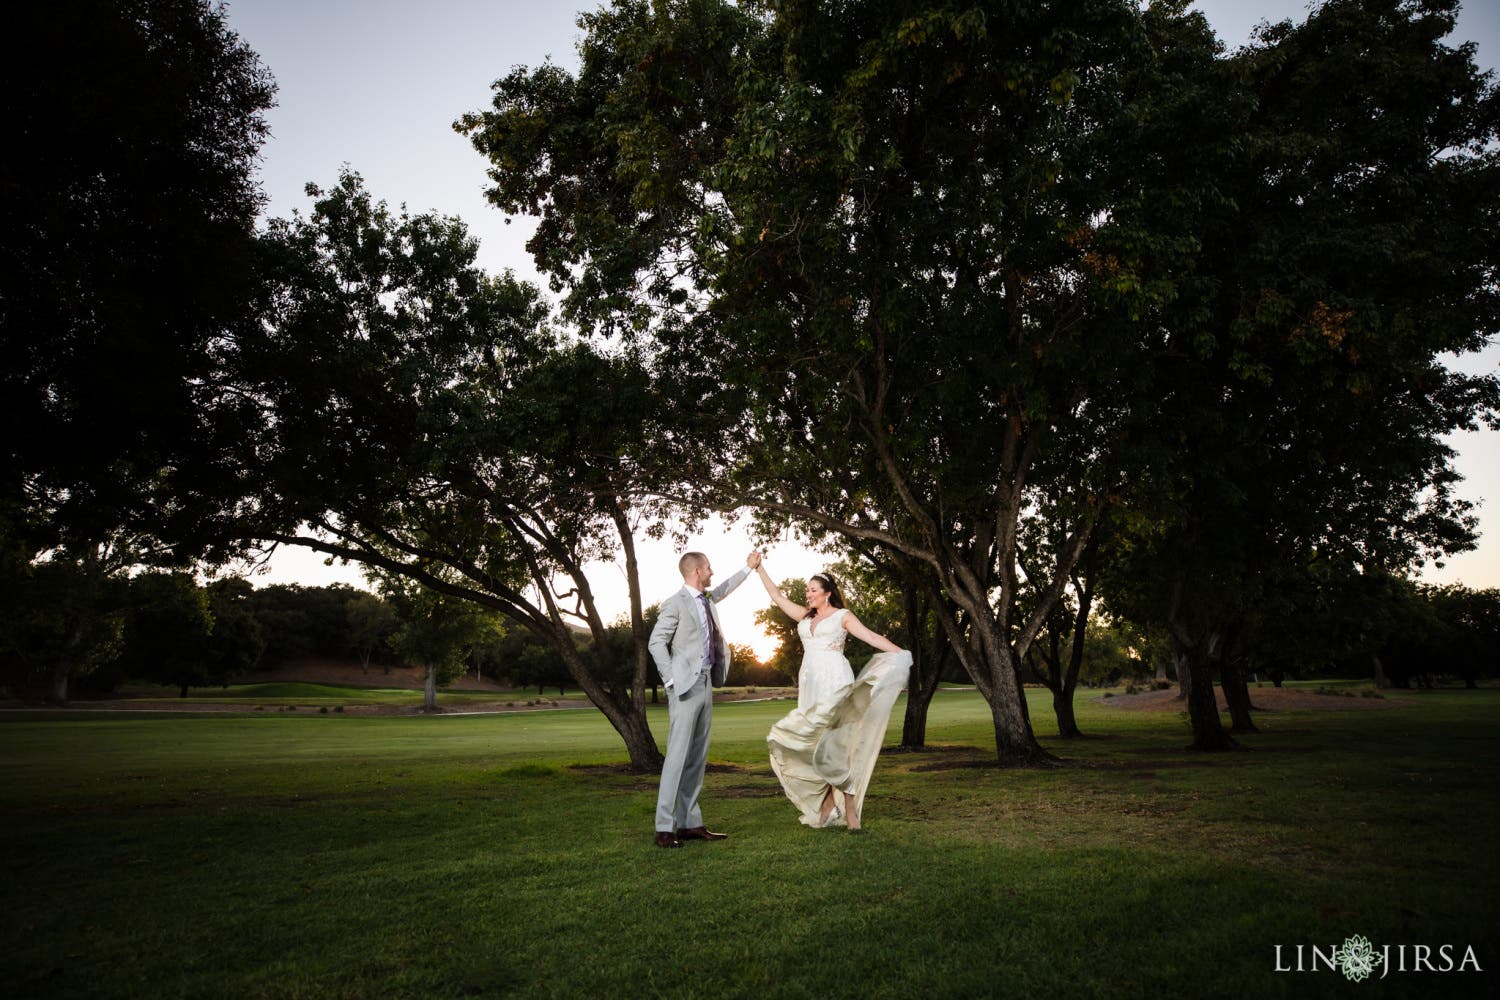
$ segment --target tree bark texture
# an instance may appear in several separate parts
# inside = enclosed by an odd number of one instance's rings
[[[932,607],[933,595],[924,600],[912,584],[903,584],[903,607],[912,648],[913,664],[909,681],[901,745],[910,748],[924,748],[926,726],[931,701],[938,687],[949,653],[949,646],[940,626],[928,629],[929,609],[933,615],[946,613],[942,607]]]
[[[1214,752],[1237,749],[1238,745],[1223,728],[1214,691],[1211,661],[1205,655],[1190,652],[1186,655],[1187,701],[1193,740],[1191,746],[1195,750]]]
[[[1229,657],[1225,656],[1219,659],[1219,667],[1222,687],[1231,717],[1231,732],[1240,733],[1259,731],[1250,715],[1253,708],[1244,674],[1239,664]]]

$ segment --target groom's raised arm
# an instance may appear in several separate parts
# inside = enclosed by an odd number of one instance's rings
[[[673,596],[662,603],[658,619],[650,634],[648,649],[652,657],[664,686],[671,687],[673,682],[670,666],[671,661],[670,642],[676,631],[679,620],[678,600]]]
[[[736,589],[761,562],[761,554],[757,551],[752,551],[747,560],[747,564],[736,573],[717,587],[712,590],[711,595],[716,602],[726,597]]]
[[[715,601],[721,601],[740,586],[752,571],[749,566],[741,568],[738,572],[713,589],[712,596]]]

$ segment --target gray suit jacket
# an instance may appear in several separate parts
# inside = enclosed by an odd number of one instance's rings
[[[685,692],[690,688],[700,669],[702,662],[703,635],[697,609],[692,605],[697,601],[682,589],[662,602],[659,618],[651,633],[648,647],[663,683],[672,683],[676,692]],[[724,684],[730,662],[729,648],[719,621],[716,604],[735,590],[752,572],[748,566],[741,570],[710,591],[709,611],[713,615],[719,648],[711,672],[711,684],[717,686]]]

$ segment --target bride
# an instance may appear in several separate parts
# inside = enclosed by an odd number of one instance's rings
[[[802,823],[815,827],[843,824],[858,831],[865,791],[883,740],[892,706],[907,682],[912,655],[864,626],[844,606],[835,581],[823,573],[807,580],[807,608],[792,602],[777,587],[762,562],[757,572],[772,601],[797,623],[804,653],[798,680],[798,707],[773,726],[768,737],[770,760],[788,798],[799,808]],[[856,679],[842,649],[849,633],[881,651],[874,656]]]

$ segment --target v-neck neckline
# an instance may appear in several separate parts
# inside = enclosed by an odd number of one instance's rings
[[[814,638],[819,622],[815,614],[810,622],[809,636]],[[829,620],[841,613],[845,609],[839,609],[827,616],[822,620]]]

